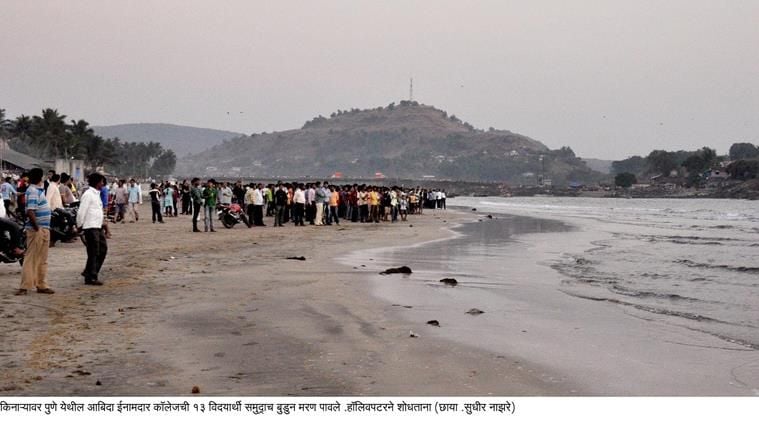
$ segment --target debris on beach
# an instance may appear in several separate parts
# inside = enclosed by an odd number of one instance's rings
[[[431,320],[426,322],[428,323],[426,324],[431,325],[436,327],[440,327],[440,324],[438,320]]]
[[[487,217],[488,219],[492,219],[494,217],[492,215],[488,214]]]
[[[95,384],[97,386],[102,386],[102,384],[100,380],[97,380]]]
[[[409,332],[409,337],[413,338],[417,338],[420,336],[412,331]]]
[[[407,266],[400,266],[402,267],[393,268],[389,268],[379,274],[384,275],[397,273],[404,274],[411,274],[412,270]]]
[[[444,278],[438,281],[445,284],[447,285],[454,286],[455,286],[458,284],[457,280],[453,278]]]
[[[200,392],[200,390],[198,386],[193,386],[191,392],[193,394],[199,394]]]
[[[471,210],[474,212],[478,211],[477,210],[477,208],[472,208]]]
[[[303,256],[294,256],[290,257],[285,258],[291,260],[297,260],[304,261],[307,259]]]
[[[412,223],[411,225],[408,226],[412,228],[414,227]]]
[[[469,310],[465,313],[472,315],[479,315],[484,313],[485,312],[481,310],[476,308],[473,308]]]

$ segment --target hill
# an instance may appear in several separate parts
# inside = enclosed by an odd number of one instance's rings
[[[117,138],[129,142],[158,142],[165,148],[173,150],[179,156],[197,153],[220,143],[224,140],[238,137],[243,134],[232,132],[212,129],[157,123],[139,123],[137,124],[126,124],[107,126],[93,126],[94,131],[99,135],[106,138]]]
[[[605,174],[611,174],[613,160],[609,160],[589,158],[581,158],[588,166],[590,168],[595,171]]]
[[[558,183],[593,180],[599,177],[567,147],[554,151],[534,139],[504,130],[479,130],[455,117],[433,107],[405,101],[400,104],[365,110],[338,111],[327,117],[319,116],[309,121],[300,129],[238,137],[224,142],[202,153],[186,157],[178,163],[177,174],[188,175],[239,177],[324,178],[340,171],[346,178],[372,178],[378,171],[391,178],[421,179],[427,175],[439,179],[482,181],[503,181],[515,184],[535,184],[541,171]]]

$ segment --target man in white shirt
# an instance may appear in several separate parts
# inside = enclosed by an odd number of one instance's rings
[[[233,193],[232,189],[229,186],[227,182],[224,182],[222,186],[219,190],[219,203],[222,205],[227,206],[231,205],[232,201]]]
[[[304,190],[304,185],[302,184],[297,185],[293,195],[293,202],[294,206],[293,213],[293,221],[296,226],[304,226],[304,213],[306,200],[306,196]]]
[[[106,239],[111,237],[108,226],[103,217],[103,206],[100,197],[100,191],[106,181],[104,176],[98,173],[93,173],[88,176],[89,186],[81,196],[79,209],[77,215],[77,226],[84,231],[87,254],[87,262],[83,273],[85,285],[103,285],[98,279],[98,275],[107,254],[107,244]]]
[[[263,219],[263,209],[265,204],[263,190],[263,186],[260,182],[254,190],[253,195],[253,219],[251,222],[256,226],[265,226]]]
[[[63,208],[63,204],[61,195],[59,189],[60,174],[53,174],[50,179],[46,194],[46,198],[48,202],[51,211],[55,210],[59,208]]]

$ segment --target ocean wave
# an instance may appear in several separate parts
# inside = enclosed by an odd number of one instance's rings
[[[660,299],[672,301],[701,302],[705,302],[701,299],[684,296],[672,293],[660,293],[648,291],[640,291],[616,285],[610,288],[612,292],[626,296],[638,298],[645,298]]]
[[[738,272],[749,273],[759,273],[759,267],[735,266],[720,264],[699,263],[686,259],[674,260],[674,262],[680,264],[693,268],[719,269]]]

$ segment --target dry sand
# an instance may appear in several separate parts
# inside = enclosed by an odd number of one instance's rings
[[[55,295],[12,296],[20,281],[20,266],[7,264],[0,266],[0,371],[0,396],[187,395],[197,385],[203,395],[524,395],[569,394],[570,385],[552,385],[541,368],[524,361],[424,335],[425,321],[411,323],[401,318],[402,308],[373,298],[369,289],[368,272],[359,261],[348,267],[334,261],[352,250],[414,243],[451,235],[446,227],[465,217],[449,210],[443,220],[439,215],[411,216],[408,222],[375,224],[345,223],[340,227],[288,226],[281,228],[266,227],[225,229],[219,224],[216,233],[191,233],[190,217],[167,218],[165,224],[152,224],[148,221],[115,225],[101,279],[105,286],[85,286],[80,275],[86,256],[82,243],[60,244],[50,251],[49,279]],[[291,256],[305,256],[306,262],[284,259]],[[418,338],[409,337],[411,331],[422,333]]]

